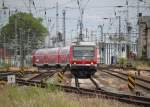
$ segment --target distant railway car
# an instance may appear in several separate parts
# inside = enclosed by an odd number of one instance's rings
[[[59,50],[61,49],[57,48],[50,48],[45,50],[48,52],[46,53],[47,59],[46,58],[48,67],[53,67],[54,66],[59,67],[60,66],[59,63]]]
[[[61,67],[69,67],[70,61],[70,46],[68,47],[61,47],[59,51],[59,63]]]
[[[45,57],[47,57],[46,53],[47,55],[47,50],[45,49],[40,49],[38,50],[34,52],[33,52],[32,56],[32,60],[33,66],[42,67],[46,67],[47,65],[47,58]]]
[[[69,68],[72,74],[77,77],[80,78],[88,78],[96,72],[97,67],[97,63],[98,57],[97,59],[98,54],[97,53],[98,50],[95,44],[89,43],[89,42],[87,43],[83,42],[85,43],[76,44],[66,47],[54,48],[44,49],[40,49],[36,51],[33,55],[32,59],[33,63],[34,66],[41,67],[53,67],[51,66],[66,68],[64,69]]]

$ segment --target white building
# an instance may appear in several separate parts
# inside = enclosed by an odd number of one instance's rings
[[[100,59],[101,63],[106,64],[115,64],[119,58],[127,58],[127,49],[128,51],[127,46],[128,44],[127,39],[125,35],[121,36],[117,36],[116,34],[110,35],[111,34],[106,34],[105,36],[104,34],[103,40],[99,43],[100,51]],[[135,53],[136,53],[136,43],[132,44],[134,43],[130,44],[131,48],[131,51]]]

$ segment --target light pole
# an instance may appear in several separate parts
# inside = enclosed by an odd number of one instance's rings
[[[72,45],[72,41],[73,37],[72,38],[73,34],[72,36],[74,30],[71,30],[71,43]]]
[[[2,35],[1,32],[1,26],[4,24],[1,24],[0,27],[0,37]],[[2,60],[1,61],[1,56],[0,59],[0,64]]]
[[[77,4],[79,9],[80,15],[80,27],[79,40],[78,42],[83,41],[83,19],[84,11],[89,1],[90,0],[88,0],[84,6],[81,6],[81,2],[80,1],[82,0],[77,0]]]
[[[63,44],[65,47],[66,43],[65,45],[66,39],[66,25],[65,20],[66,16],[66,12],[67,11],[63,10]]]
[[[84,11],[85,10],[81,9],[80,16],[80,30],[79,37],[79,41],[83,41],[83,17]]]
[[[103,25],[98,25],[98,28],[102,29],[101,30],[101,42],[103,42]]]

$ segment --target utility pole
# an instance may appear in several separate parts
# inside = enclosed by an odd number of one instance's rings
[[[64,37],[63,44],[65,47],[66,43],[65,45],[66,39],[66,25],[65,20],[66,16],[66,12],[67,11],[63,10],[63,35]]]
[[[91,34],[91,40],[93,43],[94,39],[93,41],[94,36],[93,38],[94,34],[93,35],[94,31],[92,29]]]
[[[56,38],[58,38],[58,26],[59,28],[58,21],[59,14],[58,11],[58,0],[57,0],[56,5]],[[56,40],[55,44],[56,44],[58,40]]]
[[[1,30],[1,24],[0,27],[0,37],[2,35]],[[1,21],[1,16],[0,18],[0,23]],[[0,60],[0,65],[1,63],[1,59]],[[0,44],[1,44],[1,43],[0,42]],[[1,58],[1,55],[0,57]]]
[[[6,37],[4,33],[4,42],[3,47],[4,51],[3,49],[4,53],[4,61],[5,63],[6,52],[5,54],[6,50]]]
[[[18,45],[18,40],[17,27],[17,15],[15,15],[15,48],[14,52],[15,50],[14,54],[15,53],[14,55],[15,59],[14,57],[15,63],[16,66],[18,61],[17,60]]]
[[[48,30],[49,34],[48,39],[48,46],[46,47],[50,47],[51,38],[51,34],[50,29],[51,31],[50,27],[51,23],[51,19],[49,17],[48,22]]]
[[[82,41],[83,41],[83,15],[84,11],[85,10],[81,9],[81,13],[80,24],[80,29],[79,40]]]
[[[140,7],[140,1],[143,1],[141,0],[137,0],[137,19],[139,17]]]
[[[31,0],[29,0],[29,12],[31,15]]]
[[[127,12],[126,25],[126,29],[128,44],[129,42],[129,38],[130,40],[129,33],[129,13],[128,4],[128,0],[126,0],[126,4]]]
[[[120,53],[121,47],[120,41],[121,37],[121,16],[118,16],[119,22],[119,30],[118,34],[119,32],[118,36],[119,40],[118,38],[119,42],[118,40],[119,46],[118,51],[119,55],[121,55],[121,51]]]
[[[104,26],[100,25],[97,27],[101,29],[101,42],[104,42],[103,37],[103,27]]]
[[[88,28],[86,28],[86,38],[88,38]]]
[[[72,43],[72,36],[73,30],[71,30],[71,45]]]
[[[79,6],[80,18],[80,29],[79,38],[79,42],[82,41],[83,41],[83,30],[82,32],[83,28],[83,20],[84,8],[81,8],[80,2],[81,1],[77,0],[78,8]]]
[[[23,56],[24,52],[23,54],[24,47],[24,45],[23,41],[24,43],[23,38],[23,33],[24,33],[22,28],[20,28],[20,62],[21,72],[23,70],[24,64],[24,54]]]
[[[119,20],[119,39],[121,36],[121,16],[118,16]]]
[[[79,37],[79,41],[83,41],[83,16],[84,10],[82,8],[81,10],[80,23],[80,30]]]
[[[132,46],[131,39],[131,38],[129,34],[131,30],[130,31],[129,18],[129,11],[128,7],[129,9],[128,4],[128,0],[126,0],[126,3],[127,13],[126,26],[127,40],[127,49],[126,47],[127,52],[126,50],[127,58],[128,58],[130,50],[131,44]]]
[[[79,28],[80,20],[78,20],[77,23],[77,42],[79,42],[79,36],[78,38],[79,32],[78,33]]]

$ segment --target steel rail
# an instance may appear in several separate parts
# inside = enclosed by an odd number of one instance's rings
[[[7,76],[10,75],[15,75],[17,79],[18,78],[25,76],[27,74],[38,74],[34,76],[33,77],[28,79],[29,80],[39,80],[39,81],[43,79],[43,78],[50,77],[56,73],[57,72],[59,71],[55,70],[48,70],[50,71],[46,71],[42,72],[44,71],[34,72],[29,72],[31,71],[25,72],[15,72],[17,71],[11,72],[12,71],[4,72],[6,71],[2,72],[1,70],[0,75],[0,79],[7,79]]]
[[[34,80],[41,81],[45,78],[53,76],[54,74],[58,72],[59,71],[50,71],[46,72],[41,72],[40,74],[33,77],[28,80]]]
[[[101,89],[95,80],[91,77],[90,78],[90,79],[92,82],[96,87],[96,89],[101,90]]]
[[[127,81],[128,80],[127,75],[124,75],[125,74],[119,73],[119,72],[115,72],[115,73],[118,73],[119,75],[116,75],[116,74],[112,73],[113,72],[113,70],[109,70],[109,71],[112,71],[112,72],[109,72],[105,70],[102,70],[102,72],[105,72],[107,73],[114,76]],[[147,90],[150,91],[150,88],[137,82],[136,80],[136,83],[139,87],[141,87]],[[122,75],[121,77],[120,75]],[[137,79],[138,79],[138,78]],[[141,80],[140,80],[141,81]],[[148,83],[147,83],[148,84]],[[149,85],[148,86],[149,86]]]
[[[149,83],[150,83],[150,80],[147,80],[143,78],[136,76],[135,77],[135,78],[144,82]],[[123,75],[128,76],[128,74],[126,73],[121,72],[109,69],[110,71],[118,73]]]
[[[83,96],[96,97],[98,97],[108,99],[118,100],[119,101],[133,104],[138,105],[144,106],[145,107],[149,107],[150,105],[150,98],[146,97],[136,96],[125,94],[115,93],[104,90],[96,90],[88,89],[77,87],[66,86],[60,85],[56,85],[52,84],[65,92],[69,92],[79,94]],[[48,86],[47,85],[46,83],[43,83],[35,81],[27,81],[18,79],[17,82],[19,84],[31,86],[39,86],[44,88]]]
[[[130,70],[141,71],[145,71],[150,72],[150,69],[140,69],[133,67],[123,67],[111,65],[105,67],[99,66],[98,69],[110,69],[114,68],[114,69],[116,68],[120,69],[121,68],[125,70]]]

